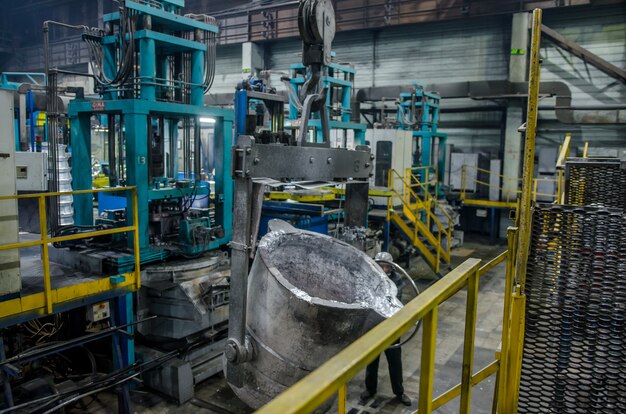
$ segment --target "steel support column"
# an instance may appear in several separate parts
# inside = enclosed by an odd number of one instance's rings
[[[72,122],[71,134],[73,167],[71,172],[72,176],[72,190],[92,190],[91,161],[91,121],[90,114],[81,113],[77,115],[77,122]],[[93,225],[93,194],[73,195],[74,219],[75,225],[84,226],[89,226]]]
[[[149,232],[148,225],[149,221],[148,214],[148,179],[148,145],[147,126],[148,118],[146,114],[126,114],[124,118],[125,130],[125,135],[133,139],[125,139],[126,151],[127,184],[133,186],[137,186],[137,192],[138,200],[141,200],[137,213],[139,230],[140,247],[145,248],[149,246]],[[127,195],[127,205],[132,205],[132,195]],[[127,222],[130,226],[132,222],[132,217],[127,217]],[[133,246],[133,241],[129,237],[129,246]]]
[[[154,40],[149,38],[143,38],[139,40],[140,50],[140,69],[141,99],[153,101],[156,100],[156,87],[154,83],[156,76],[156,45]]]
[[[235,179],[235,184],[233,214],[233,235],[231,245],[231,275],[230,282],[229,325],[228,330],[230,342],[227,346],[226,355],[229,356],[229,352],[236,354],[245,347],[247,295],[247,285],[249,266],[249,252],[251,221],[251,208],[250,204],[252,191],[252,181],[250,177],[240,176]],[[226,377],[229,383],[237,387],[243,387],[243,366],[236,360],[228,360],[226,368]]]
[[[524,113],[523,102],[519,101],[511,100],[507,109],[504,148],[503,171],[504,176],[517,178],[520,176],[522,145],[522,141],[518,129],[523,120]],[[529,28],[529,14],[525,12],[514,14],[512,18],[511,49],[511,53],[509,61],[509,81],[514,82],[527,82],[528,62]],[[508,198],[501,201],[514,201],[517,197],[515,192],[519,189],[518,182],[514,180],[508,180],[502,184],[503,188],[502,194],[511,194]]]

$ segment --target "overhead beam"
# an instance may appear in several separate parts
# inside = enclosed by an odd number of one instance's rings
[[[570,0],[566,2],[559,2],[544,0],[419,0],[396,0],[392,2],[385,0],[333,0],[336,16],[337,32],[379,28],[420,23],[501,15],[509,15],[519,12],[527,12],[537,7],[545,9],[590,5],[592,0]],[[270,2],[254,7],[222,11],[210,11],[220,22],[220,35],[219,40],[221,44],[271,41],[282,38],[294,37],[298,35],[297,19],[299,2],[295,0],[283,2]],[[195,3],[190,3],[186,10],[194,11]],[[203,12],[208,11],[204,7]]]
[[[620,82],[626,85],[626,71],[600,57],[584,48],[578,44],[560,34],[556,31],[542,24],[541,33],[558,46],[576,56],[595,67],[599,70],[614,78]]]

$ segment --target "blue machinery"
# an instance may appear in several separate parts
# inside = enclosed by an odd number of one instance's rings
[[[324,87],[329,89],[326,98],[326,104],[328,111],[330,129],[338,132],[343,131],[343,137],[336,136],[339,139],[343,139],[343,143],[339,143],[335,146],[346,147],[348,131],[354,131],[354,145],[365,145],[365,138],[366,124],[351,122],[352,111],[351,106],[356,70],[351,66],[332,63],[323,66],[321,80]],[[291,69],[291,84],[295,90],[298,97],[302,95],[302,91],[307,78],[307,71],[304,64],[292,64]],[[295,129],[300,126],[296,122],[302,114],[302,107],[297,99],[289,99],[289,118],[292,123],[291,127]],[[322,124],[321,115],[316,115],[308,121],[309,127],[313,130],[314,142],[319,143],[322,139]]]
[[[416,143],[413,163],[413,167],[422,167],[426,170],[418,171],[418,176],[422,182],[430,186],[429,175],[434,173],[437,177],[435,186],[444,181],[445,170],[447,134],[438,131],[440,96],[430,92],[426,92],[421,84],[414,82],[415,87],[410,93],[401,93],[397,107],[397,129],[411,131]],[[438,193],[439,189],[432,188]]]
[[[203,97],[213,81],[216,25],[212,19],[202,15],[180,16],[183,0],[161,0],[158,7],[127,0],[119,12],[106,15],[103,20],[112,28],[106,33],[95,29],[85,30],[83,38],[89,45],[93,59],[102,66],[95,65],[97,87],[105,99],[99,101],[75,100],[70,103],[69,108],[73,154],[73,186],[76,190],[91,189],[91,116],[104,114],[108,120],[108,157],[111,185],[136,185],[139,199],[139,239],[142,263],[160,260],[173,254],[194,255],[219,248],[231,240],[232,180],[230,173],[230,148],[232,141],[233,111],[217,108],[203,107]],[[208,134],[210,147],[203,149],[215,155],[215,194],[210,194],[209,186],[201,178],[209,173],[201,169],[202,136]],[[90,196],[77,196],[74,201],[75,223],[80,226],[93,226],[93,204]],[[98,224],[122,225],[132,219],[118,216],[104,220]],[[195,200],[210,199],[210,209],[198,209],[191,207]],[[133,53],[138,53],[138,66],[128,62]],[[124,256],[118,258],[118,267],[123,268],[128,262]],[[184,179],[178,179],[179,171],[183,172]]]
[[[194,344],[193,355],[173,363],[179,367],[197,360],[219,362],[211,366],[196,364],[177,380],[167,367],[152,383],[146,376],[146,384],[178,398],[187,398],[198,375],[204,378],[222,367],[221,360],[213,357],[222,353],[228,313],[228,284],[214,282],[228,265],[228,258],[222,250],[232,237],[233,183],[231,166],[234,114],[232,110],[203,106],[204,95],[213,83],[217,26],[213,19],[204,15],[181,15],[184,0],[162,0],[140,1],[119,1],[119,11],[104,16],[107,30],[48,21],[44,23],[44,55],[46,67],[46,96],[47,134],[50,159],[57,160],[57,144],[71,144],[74,226],[61,226],[59,220],[59,181],[68,181],[67,172],[58,170],[56,161],[51,164],[48,203],[41,216],[42,260],[46,265],[64,260],[88,275],[88,282],[57,289],[56,285],[45,287],[56,296],[40,293],[28,296],[22,291],[0,302],[0,314],[12,316],[16,312],[14,302],[21,304],[19,318],[34,318],[83,309],[86,305],[111,300],[111,319],[121,328],[108,331],[114,335],[113,365],[127,373],[141,367],[135,362],[134,321],[136,313],[143,322],[135,328],[145,337],[151,335],[156,345],[152,349],[142,345],[137,354],[152,361],[173,356],[157,347],[161,338],[170,344],[180,340]],[[48,36],[53,25],[78,30],[87,44],[96,88],[102,99],[86,100],[82,92],[58,86],[58,75],[87,75],[50,67]],[[107,143],[110,187],[98,190],[118,198],[120,208],[95,218],[91,161],[92,121],[98,117],[108,129]],[[140,265],[172,257],[199,258],[193,261],[169,262],[160,268],[154,265],[140,269]],[[60,91],[77,94],[69,104],[66,119],[58,99]],[[10,326],[28,319],[2,319],[0,326]],[[201,158],[202,153],[211,155],[214,160],[208,167]],[[119,411],[130,412],[127,394]],[[41,310],[37,301],[46,296],[46,309]],[[67,117],[70,125],[69,141],[64,133]],[[71,280],[74,267],[61,278]],[[0,376],[4,357],[0,355]],[[124,235],[132,228],[133,236]],[[178,380],[178,389],[172,389]]]

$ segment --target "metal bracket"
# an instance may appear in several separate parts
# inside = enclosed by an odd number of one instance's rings
[[[228,245],[231,249],[241,251],[247,251],[251,248],[247,245],[242,243],[238,243],[233,241],[231,241]]]
[[[231,174],[233,178],[242,177],[246,177],[250,175],[250,171],[246,169],[247,158],[251,153],[251,147],[255,141],[254,137],[242,135],[238,137],[236,145],[232,147],[232,167]]]

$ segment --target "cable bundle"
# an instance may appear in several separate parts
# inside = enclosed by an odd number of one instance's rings
[[[132,73],[134,64],[134,55],[135,51],[134,38],[135,25],[133,19],[133,15],[124,5],[120,3],[120,24],[118,33],[120,48],[119,64],[117,66],[117,72],[113,78],[109,78],[104,70],[104,51],[102,43],[103,31],[97,28],[89,28],[85,26],[85,31],[83,34],[83,39],[87,45],[90,58],[90,65],[96,81],[100,86],[118,86],[124,84]]]
[[[214,81],[216,72],[215,69],[217,45],[217,33],[210,31],[202,31],[199,38],[195,37],[195,42],[196,41],[206,44],[204,72],[204,94],[208,93]],[[216,26],[218,25],[217,21],[214,17],[202,14],[186,14],[185,17],[200,21],[206,24]]]

